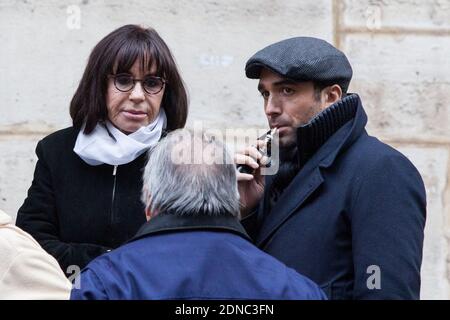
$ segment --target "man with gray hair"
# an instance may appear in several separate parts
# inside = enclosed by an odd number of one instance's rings
[[[255,247],[239,222],[239,196],[234,164],[223,144],[204,136],[192,135],[188,130],[178,130],[171,133],[152,149],[145,169],[142,199],[146,207],[147,222],[129,243],[92,261],[82,272],[79,280],[80,288],[73,288],[71,299],[324,299],[325,295],[316,284],[287,267],[277,260]]]

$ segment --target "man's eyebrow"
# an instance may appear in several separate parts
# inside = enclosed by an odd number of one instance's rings
[[[293,80],[287,79],[283,79],[278,81],[277,81],[271,84],[274,86],[278,87],[284,85],[294,85],[299,83]],[[260,92],[265,86],[263,84],[259,83],[257,88]]]
[[[290,85],[298,84],[299,83],[293,80],[288,79],[284,79],[279,81],[278,81],[272,84],[275,86]]]

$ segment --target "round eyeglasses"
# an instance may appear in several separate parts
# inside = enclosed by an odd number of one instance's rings
[[[108,76],[114,79],[114,84],[117,89],[122,92],[127,92],[131,91],[134,87],[136,82],[140,81],[143,88],[146,93],[151,94],[156,94],[160,92],[163,88],[166,82],[163,78],[155,76],[149,76],[151,75],[146,76],[142,79],[135,79],[132,75],[125,73],[120,73],[122,74],[110,75]]]

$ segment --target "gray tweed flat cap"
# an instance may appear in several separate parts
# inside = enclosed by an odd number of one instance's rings
[[[327,83],[334,83],[339,84],[344,92],[347,91],[352,75],[352,69],[348,60],[344,54],[326,41],[317,38],[307,37],[295,37],[272,44],[259,51],[248,60],[245,67],[246,77],[254,79],[259,79],[262,68],[266,68],[275,72],[286,78],[298,81],[319,81]]]

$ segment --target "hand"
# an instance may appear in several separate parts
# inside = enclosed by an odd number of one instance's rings
[[[234,158],[235,164],[246,164],[255,170],[252,174],[241,173],[237,171],[236,172],[238,183],[238,190],[240,195],[241,213],[241,218],[243,218],[249,214],[252,209],[256,206],[262,197],[264,192],[264,178],[261,174],[261,169],[260,164],[263,164],[267,162],[268,158],[262,155],[254,145],[246,148],[242,151],[235,154]],[[260,147],[265,143],[262,141],[258,141],[258,146]]]

